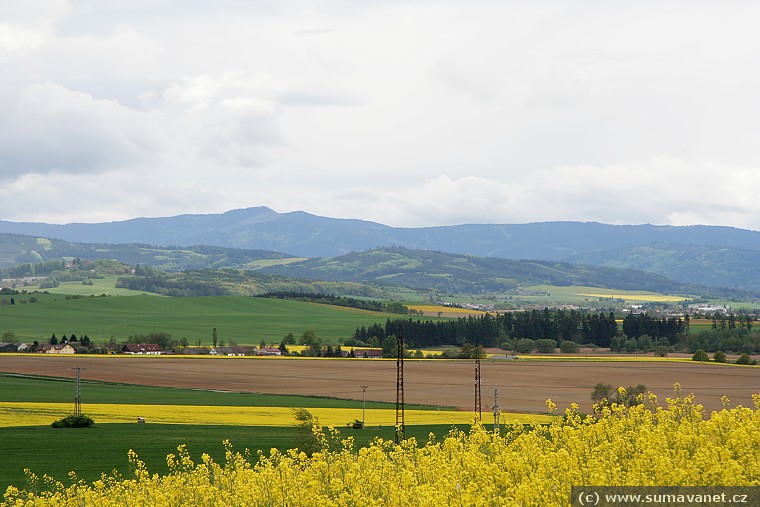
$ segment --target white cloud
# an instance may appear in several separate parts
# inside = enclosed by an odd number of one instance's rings
[[[0,63],[16,60],[24,57],[30,52],[44,45],[52,36],[52,30],[55,22],[70,13],[70,3],[65,0],[50,0],[28,1],[0,0],[0,53]]]
[[[0,171],[7,204],[29,202],[31,187],[46,188],[49,197],[21,219],[74,217],[83,221],[192,212],[216,212],[239,207],[266,205],[280,211],[299,209],[332,216],[364,218],[399,225],[556,220],[591,220],[620,223],[718,223],[760,229],[757,196],[760,162],[755,140],[759,137],[760,34],[755,27],[760,5],[739,0],[717,3],[680,0],[628,2],[545,1],[407,2],[267,2],[144,0],[123,3],[49,0],[45,3],[0,1]],[[84,184],[104,200],[98,206],[54,196],[56,189],[71,191],[68,180]],[[138,198],[122,195],[134,177],[145,180]],[[41,174],[56,181],[55,186],[41,184]],[[12,204],[0,216],[10,218]]]
[[[237,165],[245,167],[259,167],[263,165],[261,147],[279,144],[280,139],[274,122],[281,108],[277,100],[271,98],[273,85],[269,76],[252,76],[239,72],[227,72],[220,75],[203,75],[185,79],[171,84],[163,94],[165,107],[180,117],[187,131],[183,142],[191,141],[197,148],[197,154],[209,165]]]
[[[13,96],[4,98],[7,106],[0,121],[0,177],[7,178],[28,173],[67,172],[95,172],[120,167],[125,167],[134,162],[145,162],[153,156],[160,145],[156,137],[136,113],[110,101],[96,100],[84,93],[72,91],[53,83],[30,84]]]
[[[0,62],[22,55],[26,50],[38,47],[45,41],[45,35],[38,32],[27,28],[10,25],[6,23],[0,23]]]
[[[672,158],[658,158],[608,166],[562,166],[544,170],[527,172],[508,181],[502,181],[473,177],[453,178],[443,175],[418,186],[407,186],[396,191],[381,192],[360,188],[324,199],[316,199],[311,203],[313,208],[332,216],[350,217],[350,211],[361,207],[366,218],[383,223],[400,226],[444,225],[458,223],[519,223],[560,220],[587,221],[603,221],[616,224],[639,223],[686,225],[698,223],[716,225],[732,224],[744,228],[757,228],[757,218],[760,214],[760,204],[755,197],[760,191],[760,169],[733,167],[715,163],[698,163]],[[741,183],[724,177],[727,174],[738,175]]]

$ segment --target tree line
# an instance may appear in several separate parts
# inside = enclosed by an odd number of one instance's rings
[[[402,335],[411,347],[424,347],[446,345],[461,345],[468,342],[474,345],[496,347],[507,341],[526,340],[552,340],[556,343],[572,342],[606,348],[613,345],[614,340],[622,335],[635,339],[645,335],[651,337],[655,344],[659,338],[671,346],[678,343],[688,332],[689,318],[651,316],[647,314],[626,315],[621,333],[614,312],[598,313],[546,308],[542,310],[531,310],[463,317],[451,320],[388,319],[384,325],[377,324],[357,328],[352,337],[356,343],[382,342],[386,337]]]
[[[100,277],[104,274],[123,274],[129,271],[129,267],[119,261],[106,259],[85,259],[75,258],[71,260],[62,259],[45,261],[37,263],[26,263],[11,267],[0,269],[0,275],[4,278],[19,278],[37,276],[47,276],[52,275],[63,281],[81,280],[85,277],[93,278]]]
[[[757,330],[744,327],[737,327],[737,328],[721,330],[721,329],[702,330],[698,332],[686,335],[682,339],[682,345],[684,349],[692,353],[700,349],[709,352],[715,352],[720,351],[730,353],[755,354],[760,353],[760,334]]]
[[[156,268],[145,265],[136,265],[133,275],[120,277],[117,280],[115,286],[119,288],[148,292],[175,297],[214,296],[228,295],[228,289],[219,284],[213,272],[209,270],[208,276],[204,276],[206,269],[199,272],[182,273],[189,276],[181,276],[177,274],[170,275]],[[192,278],[189,273],[196,274]]]
[[[557,341],[569,340],[581,343],[594,343],[599,346],[608,347],[611,339],[618,331],[614,313],[585,313],[573,310],[568,311],[543,309],[543,311],[535,310],[463,317],[457,319],[441,321],[404,319],[388,319],[385,325],[361,326],[355,331],[353,338],[359,342],[370,343],[374,337],[381,342],[387,337],[402,335],[411,347],[422,347],[446,345],[462,345],[466,343],[483,346],[498,346],[506,340],[526,338],[531,340],[550,339]]]
[[[335,282],[315,280],[302,280],[261,273],[257,271],[234,269],[205,269],[168,273],[147,265],[137,265],[131,275],[119,277],[116,283],[117,287],[148,292],[177,297],[236,295],[256,296],[267,293],[288,292],[303,294],[317,293],[321,294],[340,293],[371,297],[385,297],[385,290],[363,284],[348,282]]]
[[[646,335],[652,338],[667,338],[671,345],[675,344],[679,338],[689,332],[690,318],[688,314],[683,318],[679,317],[664,317],[660,318],[646,314],[628,314],[623,320],[622,326],[623,334],[630,338],[637,338]]]

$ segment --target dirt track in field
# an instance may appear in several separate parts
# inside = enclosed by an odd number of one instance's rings
[[[81,378],[134,384],[265,393],[326,396],[361,400],[361,385],[367,385],[366,400],[396,402],[396,362],[391,360],[313,360],[258,358],[96,357],[55,357],[31,355],[0,356],[0,372],[19,373],[74,378],[74,366],[84,368]],[[665,397],[673,395],[673,383],[680,382],[684,394],[694,393],[708,411],[722,409],[721,396],[729,396],[732,406],[739,404],[752,407],[752,394],[760,392],[760,367],[739,367],[723,365],[673,362],[558,362],[484,360],[481,369],[482,403],[484,412],[491,411],[493,403],[493,387],[498,386],[502,411],[537,413],[546,413],[546,399],[551,398],[562,409],[577,401],[583,411],[590,411],[591,403],[589,397],[594,385],[599,382],[620,386],[643,384],[665,403]],[[463,410],[472,410],[474,406],[474,366],[472,362],[431,360],[427,361],[406,361],[404,373],[406,403],[454,406]]]

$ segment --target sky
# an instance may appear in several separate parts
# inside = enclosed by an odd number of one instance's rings
[[[268,206],[279,213],[300,210],[323,216],[362,219],[400,227],[575,220],[616,224],[727,225],[760,231],[760,29],[760,2],[683,0],[450,0],[129,0],[0,0],[0,220],[60,223],[109,221]]]

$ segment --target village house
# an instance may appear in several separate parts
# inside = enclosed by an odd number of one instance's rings
[[[210,353],[209,348],[205,347],[186,347],[182,349],[182,354],[189,355],[207,355]]]
[[[254,355],[258,349],[256,347],[246,346],[222,346],[213,348],[208,352],[210,356],[211,355],[238,356]]]
[[[0,342],[0,353],[7,353],[18,352],[18,347],[16,344]]]
[[[354,358],[364,358],[377,359],[382,358],[382,349],[353,349],[352,352]]]
[[[125,354],[150,355],[161,355],[163,352],[158,344],[146,343],[140,344],[126,344],[121,347],[121,352]]]
[[[264,347],[259,350],[258,355],[261,356],[281,356],[282,352],[279,348],[275,347]]]
[[[59,354],[75,354],[76,350],[73,346],[68,343],[63,344],[43,344],[38,347],[37,351],[38,353]]]

